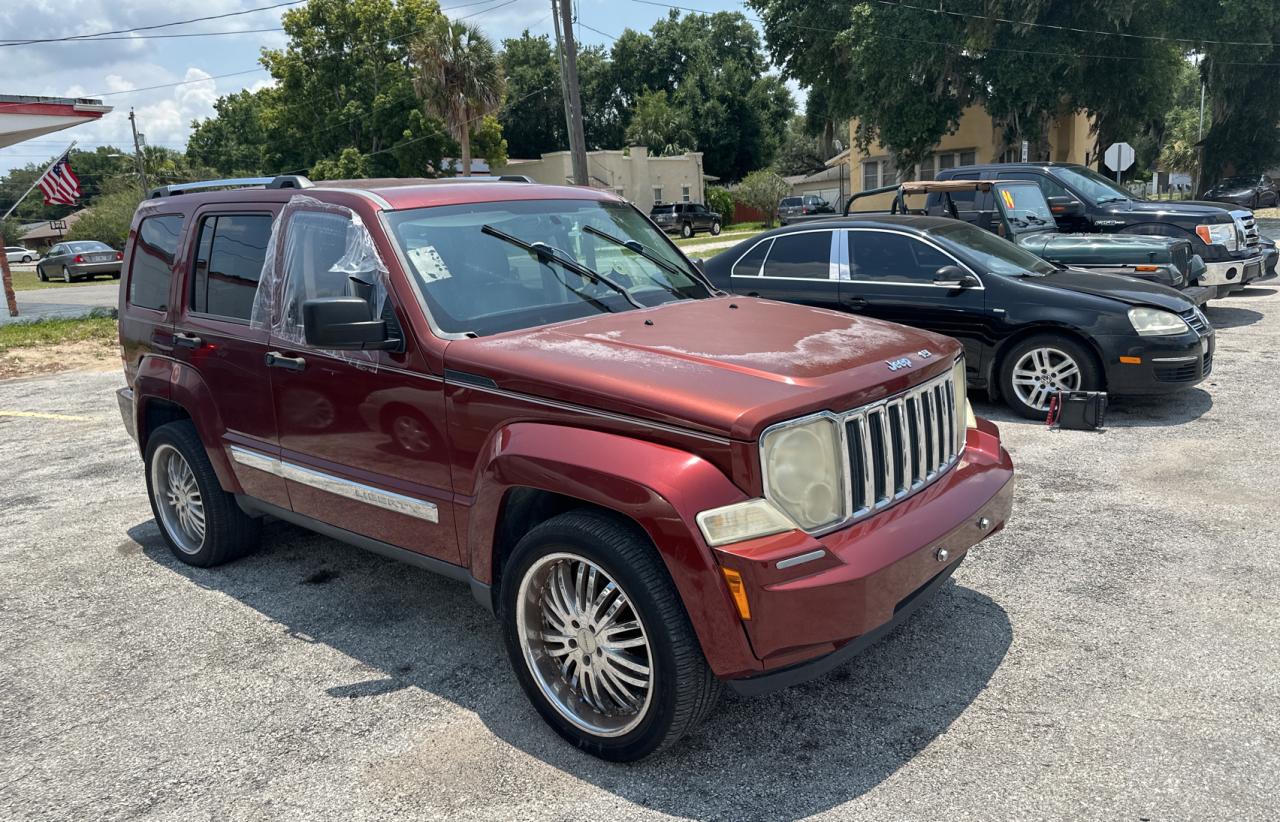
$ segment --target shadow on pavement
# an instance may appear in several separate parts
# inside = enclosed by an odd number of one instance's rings
[[[466,586],[378,557],[281,522],[268,523],[259,553],[217,569],[197,569],[178,563],[164,544],[153,520],[129,528],[129,535],[150,559],[199,586],[224,593],[267,616],[298,641],[325,644],[361,663],[353,681],[336,681],[324,690],[330,698],[357,699],[417,687],[474,712],[493,736],[550,765],[631,802],[681,817],[796,819],[830,809],[873,789],[943,733],[984,689],[1010,647],[1013,631],[1005,610],[985,595],[952,581],[910,621],[848,665],[819,680],[765,698],[747,699],[726,695],[705,725],[665,754],[633,765],[606,764],[565,745],[536,715],[509,669],[496,621],[475,602]],[[452,740],[425,727],[414,738],[423,747],[409,765],[421,769],[422,786],[482,760],[513,761],[481,738]],[[761,793],[759,775],[766,770],[789,788],[784,795]]]
[[[1121,395],[1109,397],[1106,418],[1106,428],[1121,428],[1183,425],[1197,420],[1213,408],[1212,394],[1198,387],[1166,394],[1156,395]],[[975,413],[1000,425],[1025,425],[1045,427],[1044,422],[1026,419],[1014,413],[1002,403],[993,403],[983,395],[971,396]]]
[[[1205,311],[1207,317],[1214,328],[1219,330],[1251,325],[1263,319],[1264,314],[1250,309],[1209,305]],[[1251,290],[1247,289],[1240,294],[1248,295]]]

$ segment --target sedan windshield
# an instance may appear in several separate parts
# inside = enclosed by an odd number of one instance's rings
[[[947,225],[929,230],[929,235],[959,256],[967,259],[984,271],[1003,276],[1020,276],[1028,274],[1043,276],[1058,270],[1056,266],[1046,261],[1017,245],[992,233],[961,221],[948,221]]]
[[[1133,194],[1113,181],[1088,168],[1073,166],[1050,166],[1051,173],[1075,189],[1088,200],[1096,204],[1116,201],[1137,199]]]
[[[483,336],[603,313],[627,311],[678,300],[710,297],[712,292],[680,253],[637,211],[627,204],[589,200],[530,200],[431,207],[388,213],[387,222],[437,326],[444,332]]]

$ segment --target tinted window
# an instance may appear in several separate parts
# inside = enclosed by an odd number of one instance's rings
[[[1086,198],[1097,204],[1134,199],[1133,195],[1126,189],[1088,168],[1065,166],[1055,166],[1050,169],[1054,176],[1075,188]],[[1050,196],[1046,190],[1046,196]]]
[[[731,275],[740,277],[747,276],[753,277],[760,275],[761,265],[768,251],[772,241],[766,240],[757,244],[746,253],[739,261],[735,263],[731,271]]]
[[[1068,197],[1072,200],[1076,199],[1060,183],[1046,176],[1032,172],[1000,172],[997,179],[1025,180],[1037,183],[1046,198],[1053,196]]]
[[[981,271],[1010,276],[1016,276],[1029,272],[1042,275],[1052,273],[1056,267],[1014,243],[961,221],[952,221],[943,226],[931,229],[929,233],[938,243],[975,264]]]
[[[197,257],[192,284],[191,309],[197,312],[245,320],[249,319],[270,235],[272,219],[270,215],[221,215],[205,217],[201,224]]]
[[[782,206],[797,206],[801,204],[801,199],[797,197],[787,197],[782,200],[781,203]]]
[[[801,233],[781,235],[775,238],[766,260],[763,275],[767,277],[778,277],[826,280],[830,278],[830,259],[831,231],[811,231]]]
[[[144,219],[139,227],[130,268],[129,301],[132,305],[163,311],[167,309],[172,270],[181,232],[183,217],[179,215],[159,215]]]
[[[909,236],[893,233],[869,231],[850,231],[849,236],[851,269],[850,275],[853,280],[871,280],[883,282],[927,283],[933,282],[938,268],[955,263],[952,259],[925,243]]]
[[[673,213],[675,209],[675,205],[660,205],[658,206],[654,206],[651,210],[651,214],[667,213],[668,214]]]

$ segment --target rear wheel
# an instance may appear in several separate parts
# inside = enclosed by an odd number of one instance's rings
[[[687,222],[682,224],[680,231],[682,238],[689,238],[693,236],[694,232],[692,225]]]
[[[233,496],[222,489],[192,423],[180,421],[161,426],[148,438],[145,457],[147,486],[153,513],[167,544],[178,559],[187,564],[204,567],[220,564],[252,551],[257,545],[260,534],[260,523],[243,512],[236,503]]]
[[[1060,391],[1099,390],[1102,386],[1101,373],[1092,354],[1079,343],[1063,335],[1037,335],[1017,343],[1005,356],[1002,363],[1000,389],[1008,405],[1023,417],[1042,420],[1046,417],[1052,396]]]
[[[21,260],[23,264],[32,262],[32,257],[29,255],[24,255]]]
[[[499,614],[511,663],[525,692],[545,721],[568,742],[595,756],[614,761],[634,761],[669,746],[698,724],[714,705],[721,685],[708,667],[673,583],[645,535],[634,525],[594,511],[574,511],[553,518],[532,529],[517,545],[503,574]]]
[[[62,266],[62,281],[65,283],[70,283],[74,280],[69,270],[66,266]]]

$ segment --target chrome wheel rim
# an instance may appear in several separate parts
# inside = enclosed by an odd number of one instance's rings
[[[646,715],[653,694],[654,660],[644,623],[624,590],[600,566],[579,555],[560,552],[541,557],[525,574],[518,593],[515,616],[521,648],[531,674],[545,698],[566,719],[581,730],[599,737],[617,737],[634,729]]]
[[[1043,347],[1029,350],[1021,356],[1014,366],[1012,374],[1013,389],[1020,401],[1032,408],[1039,410],[1047,410],[1052,396],[1058,392],[1079,390],[1081,383],[1081,375],[1078,363],[1067,352],[1051,347]]]
[[[206,523],[201,494],[194,473],[185,458],[176,448],[166,444],[158,447],[153,455],[151,468],[152,486],[163,527],[172,540],[184,554],[195,554],[200,550],[205,539]]]

